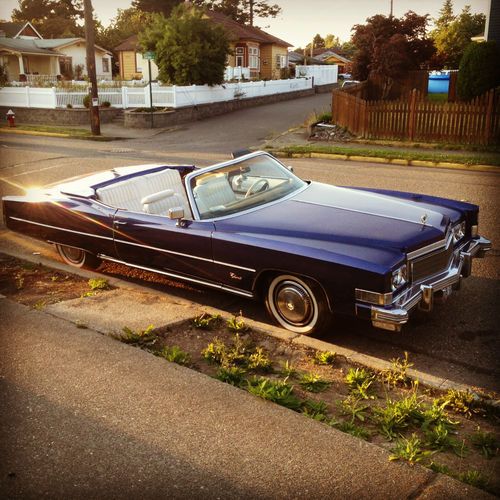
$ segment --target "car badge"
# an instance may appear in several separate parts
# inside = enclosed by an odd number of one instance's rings
[[[428,219],[428,214],[425,213],[421,216],[420,221],[423,225],[425,225]]]

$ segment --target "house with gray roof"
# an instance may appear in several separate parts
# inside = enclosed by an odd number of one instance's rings
[[[54,82],[63,76],[71,80],[74,76],[82,77],[86,75],[86,43],[84,38],[74,38],[44,39],[28,22],[24,26],[17,23],[5,23],[0,23],[0,64],[3,64],[7,71],[9,81],[46,82]],[[95,46],[96,71],[98,79],[112,79],[111,52],[99,46]]]

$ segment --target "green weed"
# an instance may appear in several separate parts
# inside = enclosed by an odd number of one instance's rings
[[[236,366],[220,366],[217,372],[216,378],[221,381],[238,387],[241,386],[245,378],[246,372],[243,368]]]
[[[332,351],[316,351],[314,358],[314,362],[319,365],[332,365],[334,362],[336,357],[336,353]]]
[[[367,417],[367,413],[368,405],[361,402],[361,400],[352,395],[350,395],[339,403],[339,407],[342,413],[350,417],[350,422],[353,423],[358,420],[364,423]]]
[[[276,403],[296,411],[299,411],[302,405],[302,401],[294,395],[292,386],[283,381],[273,381],[267,378],[254,378],[247,381],[247,389],[250,393],[262,398]]]
[[[107,280],[108,279],[101,278],[97,278],[95,279],[89,279],[88,282],[89,287],[91,291],[105,290],[109,288],[109,284]]]
[[[311,373],[303,373],[300,378],[299,383],[302,388],[309,392],[317,393],[322,392],[326,390],[331,386],[331,382],[322,379],[319,375]]]
[[[489,482],[487,477],[483,475],[480,471],[474,470],[469,470],[465,472],[458,475],[457,478],[461,481],[465,483],[478,488],[485,489]]]
[[[34,304],[33,304],[32,308],[39,311],[43,310],[47,304],[47,303],[45,300],[41,299]]]
[[[439,398],[439,402],[448,408],[449,408],[455,412],[463,415],[467,418],[471,418],[474,413],[483,413],[480,403],[475,395],[468,391],[462,391],[453,389],[449,389],[445,395]]]
[[[222,317],[219,314],[213,315],[203,312],[200,316],[193,318],[192,323],[195,328],[200,329],[206,330],[210,330],[218,325],[222,321]]]
[[[427,446],[433,450],[444,452],[451,449],[459,455],[463,452],[458,441],[450,435],[450,429],[444,422],[440,422],[425,432],[425,441]]]
[[[440,464],[436,462],[432,461],[431,462],[428,466],[428,468],[437,473],[445,474],[448,475],[453,476],[453,474],[449,467],[443,464]]]
[[[246,324],[244,320],[238,318],[241,318],[241,313],[239,316],[235,315],[231,318],[227,320],[227,327],[230,331],[235,332],[245,332],[249,330],[249,328]]]
[[[268,371],[272,370],[272,363],[269,357],[264,351],[262,347],[257,347],[253,353],[249,355],[248,360],[248,369],[259,369],[264,371]]]
[[[374,399],[374,397],[371,393],[371,387],[375,377],[372,373],[364,369],[355,368],[350,368],[346,376],[345,375],[345,380],[349,388],[350,393],[354,395],[363,399]]]
[[[478,427],[475,433],[472,435],[471,440],[474,446],[488,459],[490,459],[497,455],[499,451],[499,441],[493,433],[489,432],[484,432]]]
[[[118,338],[124,343],[136,345],[140,347],[148,347],[152,346],[156,343],[158,339],[157,335],[153,332],[154,328],[154,325],[149,325],[145,330],[141,330],[136,332],[127,326],[123,326],[122,330],[124,334]]]
[[[371,436],[370,432],[362,427],[359,426],[352,422],[332,422],[331,425],[341,431],[349,434],[360,439],[369,440]]]
[[[25,279],[22,274],[22,272],[20,272],[15,274],[15,285],[17,290],[21,290],[24,286]]]
[[[288,360],[283,363],[280,373],[283,377],[287,378],[294,377],[297,373],[294,367],[291,362]]]
[[[168,361],[181,365],[190,365],[190,354],[184,351],[178,346],[171,346],[173,347],[164,346],[158,353],[158,355],[164,358]]]
[[[407,375],[407,370],[414,365],[409,362],[408,352],[405,351],[404,355],[404,359],[399,358],[395,358],[390,361],[392,365],[390,369],[386,370],[381,373],[382,380],[388,384],[393,386],[400,385],[406,386],[409,382],[409,378]]]
[[[202,350],[202,354],[203,358],[211,363],[213,363],[221,365],[224,361],[227,349],[226,345],[219,338],[215,337],[212,342],[209,343],[206,348]]]
[[[423,460],[431,455],[432,451],[424,451],[421,447],[421,442],[416,434],[412,434],[409,438],[402,437],[397,440],[394,448],[389,458],[391,461],[400,459],[408,461],[412,465]]]
[[[314,402],[316,401],[307,400],[303,405],[302,409],[302,413],[306,416],[315,420],[321,421],[323,422],[327,420],[327,415],[328,407],[326,403],[323,401]]]

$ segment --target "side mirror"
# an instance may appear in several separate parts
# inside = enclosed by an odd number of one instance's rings
[[[292,166],[287,166],[287,168],[289,171],[293,173],[294,171],[294,170]]]
[[[172,207],[174,208],[169,208],[168,213],[167,215],[169,219],[177,221],[176,226],[179,227],[183,227],[184,211],[185,210],[181,207]]]

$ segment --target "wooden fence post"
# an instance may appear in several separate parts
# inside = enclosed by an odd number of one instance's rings
[[[493,112],[494,96],[496,90],[492,89],[487,93],[487,101],[486,118],[484,134],[484,144],[489,144],[491,135]]]
[[[409,136],[408,138],[411,142],[414,138],[415,134],[416,114],[417,89],[412,89],[410,96],[409,110],[408,123],[408,134]]]

